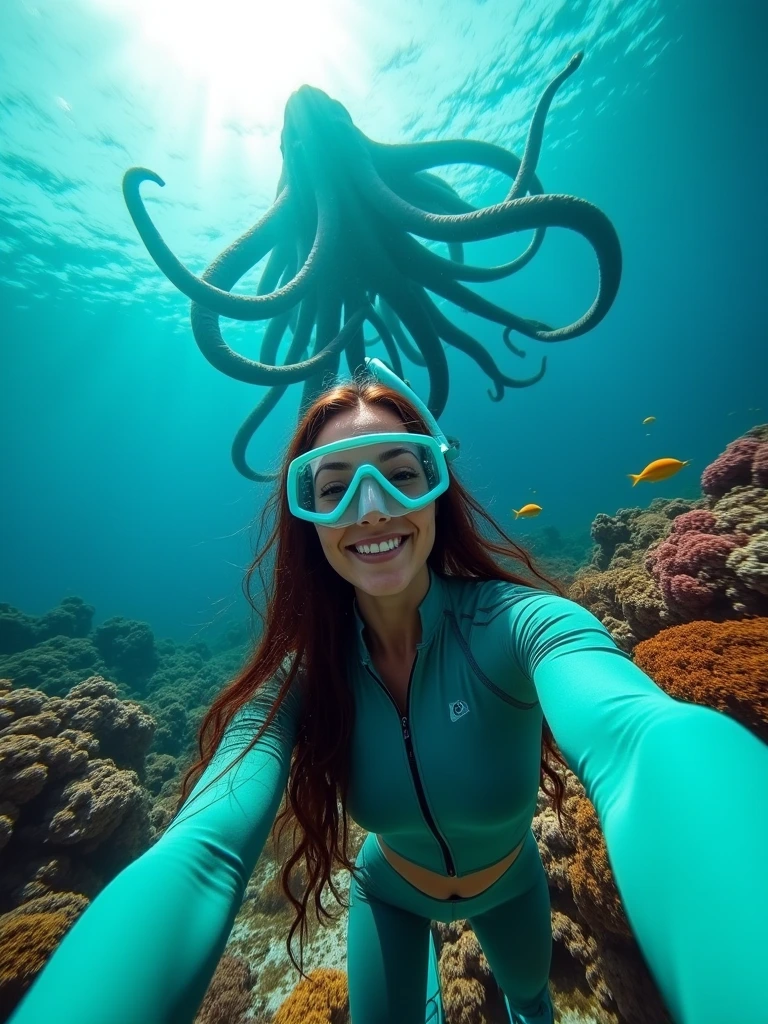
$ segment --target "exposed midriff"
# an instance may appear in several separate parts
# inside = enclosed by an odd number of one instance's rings
[[[425,894],[436,899],[467,898],[479,895],[493,884],[507,869],[513,863],[523,846],[524,840],[513,850],[501,860],[489,867],[460,878],[450,877],[424,868],[404,858],[390,849],[378,834],[376,838],[383,854],[392,867],[405,879]]]

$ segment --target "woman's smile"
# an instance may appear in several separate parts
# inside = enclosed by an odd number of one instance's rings
[[[396,558],[409,539],[409,535],[391,534],[384,537],[367,539],[347,546],[347,550],[356,558],[364,562],[376,563],[390,561]],[[374,547],[380,548],[375,552],[370,549]]]

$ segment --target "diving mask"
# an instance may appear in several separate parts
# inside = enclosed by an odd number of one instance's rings
[[[447,439],[426,407],[406,384],[377,359],[366,358],[366,366],[377,378],[408,398],[417,408],[433,432],[429,435],[403,432],[381,432],[355,436],[313,449],[293,460],[289,466],[287,482],[288,499],[291,512],[298,517],[320,525],[342,528],[359,521],[374,510],[394,518],[425,507],[449,487],[447,461],[458,456],[458,444]]]

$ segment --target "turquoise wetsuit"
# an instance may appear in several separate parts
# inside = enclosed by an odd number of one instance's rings
[[[768,747],[727,715],[671,699],[621,652],[596,617],[565,599],[518,585],[444,579],[431,572],[430,588],[419,609],[422,629],[404,719],[374,671],[358,619],[358,644],[348,663],[356,708],[348,808],[355,819],[405,857],[434,871],[459,877],[493,864],[524,840],[519,858],[489,890],[469,900],[432,900],[404,881],[386,862],[373,834],[363,844],[351,890],[348,967],[353,1024],[411,1023],[437,1017],[434,997],[435,962],[429,968],[428,918],[471,919],[492,968],[513,1009],[545,1021],[550,939],[546,887],[530,829],[536,801],[542,713],[599,814],[619,890],[636,937],[674,1019],[681,1024],[755,1024],[768,1019],[765,973],[768,908]],[[232,722],[213,761],[186,804],[159,842],[116,877],[78,920],[12,1019],[13,1024],[183,1024],[191,1022],[214,971],[283,794],[300,713],[297,693],[291,693],[269,733],[220,782],[196,799],[196,795],[252,738],[273,691],[270,686]]]

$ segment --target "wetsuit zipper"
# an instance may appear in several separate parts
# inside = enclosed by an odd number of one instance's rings
[[[427,804],[423,788],[416,765],[414,752],[409,729],[407,716],[400,716],[400,711],[390,692],[373,672],[367,664],[367,671],[381,687],[395,707],[400,717],[402,731],[407,753],[409,766],[423,816],[428,826],[440,845],[446,868],[446,873],[450,876],[456,876],[456,869],[448,845],[439,831]],[[413,662],[408,682],[406,698],[406,709],[409,710],[410,702],[410,687],[418,656],[418,651]]]

